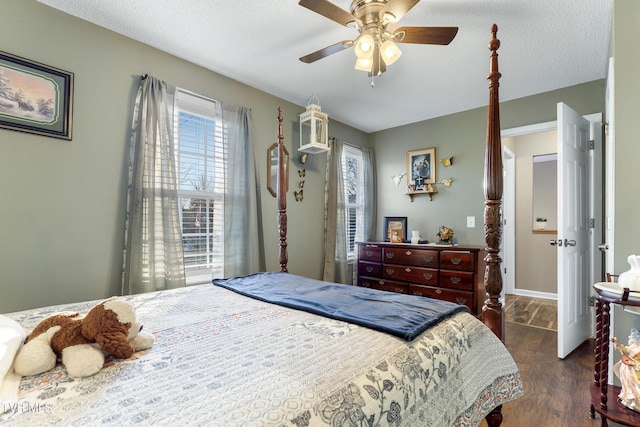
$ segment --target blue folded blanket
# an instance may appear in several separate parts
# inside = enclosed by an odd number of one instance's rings
[[[225,279],[214,279],[213,284],[259,300],[309,312],[330,318],[345,321],[394,335],[411,341],[424,331],[456,313],[470,310],[465,306],[445,301],[418,296],[381,291],[368,288],[332,283],[281,272],[268,272]]]

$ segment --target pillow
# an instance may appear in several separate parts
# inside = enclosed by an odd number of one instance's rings
[[[2,402],[3,412],[10,409],[10,404],[17,402],[18,387],[21,377],[14,372],[12,366],[16,354],[26,336],[24,329],[15,321],[5,316],[0,315],[0,402]]]

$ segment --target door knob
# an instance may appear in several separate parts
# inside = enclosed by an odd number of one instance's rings
[[[572,246],[576,246],[576,242],[575,240],[571,240],[565,239],[564,242],[565,247]]]
[[[607,250],[608,250],[608,244],[604,243],[598,246],[598,249],[603,252]]]
[[[559,246],[557,245],[561,246],[562,245],[562,241],[560,240],[550,240],[549,243],[551,246]]]

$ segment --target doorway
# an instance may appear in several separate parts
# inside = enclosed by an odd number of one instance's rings
[[[597,154],[601,145],[601,112],[582,118],[575,111],[569,120],[567,111],[573,111],[561,102],[558,106],[558,119],[564,123],[562,130],[562,138],[555,138],[557,144],[543,149],[549,153],[564,151],[578,143],[587,157],[584,164],[583,173],[568,175],[576,177],[583,176],[578,180],[569,178],[565,173],[560,172],[568,166],[558,164],[558,216],[562,215],[562,221],[558,221],[562,229],[562,236],[544,240],[542,244],[550,244],[557,247],[556,256],[556,277],[551,276],[547,281],[556,284],[555,289],[548,288],[539,294],[533,296],[545,296],[557,299],[559,305],[565,303],[558,312],[558,325],[559,341],[558,356],[563,359],[574,347],[574,341],[580,344],[583,334],[582,329],[578,330],[578,325],[584,325],[586,334],[583,338],[588,338],[589,318],[593,316],[588,306],[588,296],[592,281],[600,267],[589,254],[597,253],[596,236],[600,235],[601,223],[597,201],[601,199],[602,188],[592,184],[601,182],[602,169],[596,165],[602,158]],[[510,235],[505,233],[505,245],[519,241],[515,235],[524,229],[525,233],[532,233],[531,227],[536,215],[532,205],[532,195],[529,193],[525,211],[516,211],[516,218],[507,217],[509,209],[505,209],[505,223],[516,221],[518,215],[529,224]],[[533,134],[551,131],[557,132],[557,121],[539,124],[502,131],[503,144],[507,138]],[[513,290],[515,294],[529,294],[532,289],[523,287],[518,274],[521,267],[517,262],[513,265],[504,266],[514,275],[519,286]],[[577,193],[592,197],[592,203],[567,208],[566,201],[576,199]],[[536,274],[541,270],[549,269],[550,262],[544,262],[535,256],[527,256],[527,262],[536,266]],[[574,255],[567,246],[576,246],[576,242],[584,246],[584,252],[579,253],[583,269],[574,269],[577,264]],[[579,134],[573,130],[577,128],[574,120],[586,123],[579,126],[586,130],[579,140],[571,141]],[[572,237],[573,230],[585,230],[580,238]],[[579,322],[570,315],[581,316]],[[515,179],[517,172],[510,177],[504,179]],[[525,277],[531,276],[531,272],[526,272]],[[554,254],[551,250],[548,254],[552,258]],[[569,217],[561,213],[572,213]],[[511,244],[517,251],[518,245]],[[516,162],[516,171],[520,165]],[[573,222],[566,222],[570,217]]]

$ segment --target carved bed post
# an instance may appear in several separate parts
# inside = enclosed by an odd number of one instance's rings
[[[484,283],[487,297],[482,310],[482,321],[504,342],[504,311],[499,299],[502,290],[501,259],[499,255],[502,231],[501,201],[503,193],[503,179],[502,150],[500,132],[499,102],[498,91],[500,74],[498,70],[498,50],[500,43],[496,36],[498,28],[495,23],[491,30],[493,35],[488,47],[492,51],[490,73],[488,77],[489,82],[489,97],[487,135],[485,158],[485,175],[484,179],[485,199],[484,227],[487,254],[485,259],[487,263],[484,278]]]
[[[502,149],[500,133],[499,99],[498,92],[500,74],[498,70],[498,56],[497,51],[501,43],[497,37],[497,24],[492,24],[492,38],[489,44],[489,48],[492,52],[489,79],[489,98],[486,149],[485,154],[485,175],[484,179],[485,199],[484,227],[487,254],[485,258],[486,264],[484,283],[487,298],[482,309],[482,321],[504,342],[504,311],[499,299],[502,289],[501,260],[499,255],[502,232],[501,201],[503,193],[503,178]],[[498,427],[502,422],[502,404],[492,410],[485,418],[489,427]]]
[[[285,182],[286,176],[286,160],[284,150],[284,140],[282,124],[283,119],[280,106],[278,109],[278,151],[277,190],[278,218],[279,242],[279,256],[280,272],[288,272],[287,265],[288,261],[287,244],[286,238],[287,234],[286,192],[287,183]]]

